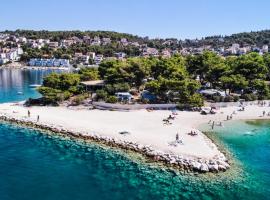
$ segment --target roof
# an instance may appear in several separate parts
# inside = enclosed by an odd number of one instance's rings
[[[115,93],[116,95],[127,96],[133,96],[128,92],[119,92]]]
[[[80,83],[84,85],[87,86],[103,86],[104,84],[104,80],[95,80],[93,81],[85,81]]]
[[[202,94],[211,95],[220,94],[222,96],[226,96],[224,91],[221,91],[213,89],[204,89],[206,90],[202,90],[198,93]]]

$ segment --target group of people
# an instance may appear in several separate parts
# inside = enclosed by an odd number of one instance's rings
[[[32,117],[31,116],[31,114],[29,110],[28,111],[28,118]],[[40,118],[38,114],[37,117],[37,122],[39,122]]]
[[[193,136],[197,136],[199,134],[195,131],[190,130],[192,131],[188,133],[188,135]]]
[[[215,123],[215,121],[209,120],[208,124],[211,124],[211,126],[213,130],[215,125],[223,127],[223,123],[220,121],[219,123]],[[227,115],[227,119],[228,121],[228,117]]]
[[[169,117],[168,117],[165,119],[163,119],[164,124],[168,125],[173,124],[169,121],[171,120],[174,120],[175,118],[176,117],[170,114]]]
[[[267,105],[267,102],[265,101],[258,101],[258,105],[263,107]],[[268,104],[269,108],[270,106],[270,101]]]
[[[263,111],[263,116],[262,114],[263,118],[266,114],[266,111]],[[268,111],[267,116],[270,116],[270,112],[269,113]]]

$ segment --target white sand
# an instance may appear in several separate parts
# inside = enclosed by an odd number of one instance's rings
[[[199,136],[191,136],[187,134],[189,132],[200,124],[206,123],[210,120],[215,120],[216,122],[225,120],[227,115],[231,115],[233,111],[238,110],[240,107],[230,107],[219,109],[217,114],[213,115],[202,115],[196,112],[177,111],[178,114],[175,120],[172,120],[172,125],[164,125],[162,120],[167,117],[172,113],[169,111],[154,111],[150,112],[143,110],[126,112],[112,111],[90,110],[73,110],[62,107],[34,107],[28,108],[8,103],[4,104],[0,104],[0,115],[3,114],[15,117],[27,117],[27,111],[30,110],[32,119],[35,120],[39,114],[40,118],[40,122],[56,126],[61,126],[71,130],[82,131],[90,133],[96,133],[100,135],[113,137],[115,138],[139,143],[143,145],[150,145],[156,150],[185,156],[210,159],[220,154],[219,150],[216,147],[206,136],[199,132]],[[267,114],[270,110],[270,107],[247,106],[244,112],[238,112],[233,115],[233,119],[255,119],[260,118],[264,109]],[[168,145],[169,142],[175,141],[176,133],[179,133],[179,137],[183,141],[183,145],[178,145],[175,147]],[[122,135],[118,133],[122,131],[127,131],[131,133],[128,135]],[[270,118],[266,116],[264,118]]]

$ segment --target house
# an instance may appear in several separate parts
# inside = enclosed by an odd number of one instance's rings
[[[137,42],[132,42],[131,45],[136,47],[140,47],[140,44]]]
[[[163,51],[162,49],[161,56],[164,58],[170,58],[171,56],[171,54],[169,50],[168,49],[164,49]]]
[[[105,45],[107,45],[111,43],[111,39],[109,38],[103,38],[102,40],[102,44]]]
[[[86,91],[91,91],[89,92],[95,91],[99,89],[102,89],[104,86],[105,85],[104,80],[96,80],[92,81],[86,81],[79,83],[83,86],[84,86]]]
[[[101,43],[101,41],[99,37],[95,36],[91,43],[91,45],[95,45],[99,46]]]
[[[61,43],[61,47],[68,47],[75,43],[74,40],[62,40]]]
[[[126,54],[122,52],[117,52],[119,53],[115,53],[116,58],[120,59],[124,59],[126,56]]]
[[[9,49],[5,55],[5,58],[9,60],[10,61],[14,61],[19,60],[21,54],[22,56],[23,52],[22,48],[18,47],[20,48],[17,48]]]
[[[262,52],[264,53],[268,53],[268,45],[263,45],[262,48]]]
[[[90,45],[91,43],[91,37],[89,36],[83,36],[83,42]]]
[[[27,41],[28,40],[24,37],[19,37],[19,42],[22,43],[26,43]]]
[[[127,46],[128,44],[128,40],[125,38],[121,38],[120,42],[121,42],[122,45]]]
[[[34,66],[51,67],[69,67],[70,65],[69,60],[65,59],[43,59],[33,58],[28,62],[29,66]]]
[[[89,59],[93,59],[94,60],[96,55],[95,52],[88,52],[87,54],[89,57]]]
[[[0,65],[7,63],[9,60],[5,58],[0,58]]]
[[[146,47],[146,49],[145,47],[142,51],[142,55],[145,57],[152,56],[155,56],[153,57],[159,56],[159,51],[157,49],[153,48]]]
[[[78,44],[83,43],[83,40],[75,36],[74,36],[69,40],[72,40],[74,44]]]
[[[49,44],[48,44],[50,48],[56,48],[60,45],[59,44],[58,42],[49,42]]]
[[[77,59],[78,62],[84,64],[84,65],[88,65],[89,63],[89,58],[91,58],[87,55],[80,55],[82,56],[78,56]]]
[[[94,61],[98,66],[102,61],[103,59],[103,55],[99,54],[95,56]]]

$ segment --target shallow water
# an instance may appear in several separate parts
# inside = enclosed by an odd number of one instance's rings
[[[0,122],[0,200],[20,200],[36,199],[41,200],[50,199],[77,199],[159,199],[270,199],[270,173],[268,164],[270,160],[270,121],[260,121],[250,122],[238,121],[228,123],[224,129],[216,129],[217,133],[208,133],[232,152],[233,168],[227,172],[218,174],[194,175],[176,172],[156,166],[154,163],[150,163],[138,155],[125,152],[95,144],[87,144],[58,136],[35,130]],[[16,101],[31,97],[35,97],[39,95],[36,91],[28,87],[29,84],[41,83],[44,72],[32,71],[0,71],[0,102]],[[17,90],[23,90],[24,96],[17,95]]]

